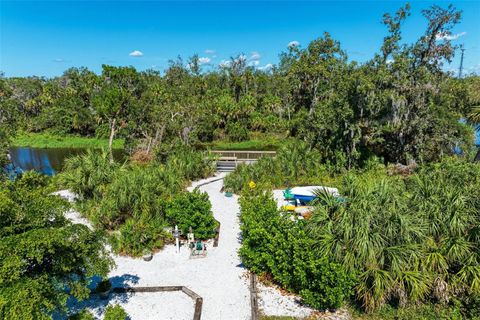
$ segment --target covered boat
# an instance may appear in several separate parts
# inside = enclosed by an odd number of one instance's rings
[[[292,194],[294,199],[299,201],[305,203],[309,202],[316,198],[316,193],[323,191],[328,193],[335,197],[339,197],[340,195],[337,188],[326,187],[322,186],[306,186],[302,187],[295,187],[291,189],[290,190],[290,194]]]

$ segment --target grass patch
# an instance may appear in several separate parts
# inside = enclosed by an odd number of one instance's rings
[[[435,319],[439,320],[466,319],[470,319],[470,317],[465,317],[460,311],[460,309],[450,305],[428,303],[423,305],[410,305],[403,308],[398,308],[388,305],[384,306],[379,310],[371,314],[367,314],[357,309],[351,308],[350,312],[352,320],[426,320]],[[475,320],[479,318],[471,318]]]
[[[92,148],[99,149],[108,147],[108,139],[103,139],[90,137],[70,136],[63,136],[45,133],[29,133],[27,134],[18,134],[12,141],[12,146],[17,147],[47,148]],[[123,149],[124,145],[124,139],[115,139],[113,142],[113,149]]]
[[[245,141],[237,142],[233,142],[226,140],[220,140],[214,141],[210,143],[206,143],[205,147],[216,150],[241,150],[264,151],[276,151],[286,144],[289,139],[281,136],[269,135],[262,134],[258,133],[252,133],[250,139]]]

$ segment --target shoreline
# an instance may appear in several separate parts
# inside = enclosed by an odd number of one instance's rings
[[[14,137],[11,142],[11,148],[29,148],[44,149],[67,148],[76,148],[80,149],[85,148],[93,148],[100,149],[108,147],[108,139],[97,138],[93,137],[69,136],[64,136],[45,133],[30,133],[26,134],[20,134]],[[117,150],[122,150],[124,147],[124,139],[115,139],[113,143],[112,149]]]

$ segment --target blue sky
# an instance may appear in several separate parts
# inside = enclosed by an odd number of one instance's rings
[[[140,70],[151,68],[163,71],[168,64],[168,60],[181,56],[186,58],[196,53],[201,57],[207,69],[218,65],[222,60],[241,53],[249,57],[251,63],[261,67],[278,62],[278,56],[291,41],[297,41],[304,46],[327,30],[335,39],[339,40],[351,59],[361,61],[369,59],[379,48],[387,29],[380,23],[383,12],[395,12],[405,1],[324,1],[292,2],[220,1],[196,2],[178,1],[174,2],[156,1],[141,2],[115,1],[0,1],[0,69],[7,76],[57,76],[71,66],[85,66],[98,73],[102,64],[121,65],[131,65]],[[467,50],[464,64],[467,71],[480,73],[480,1],[440,1],[411,1],[412,13],[404,26],[404,39],[411,42],[424,32],[425,22],[419,11],[435,3],[445,6],[451,3],[463,11],[463,20],[453,31],[459,36],[455,43],[464,43]],[[459,65],[459,54],[447,69],[457,70]],[[138,50],[138,56],[129,55]]]

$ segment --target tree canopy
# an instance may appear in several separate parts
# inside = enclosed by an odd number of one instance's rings
[[[453,147],[471,148],[473,140],[472,128],[459,120],[465,119],[476,120],[480,82],[475,74],[459,80],[443,70],[444,63],[451,60],[457,47],[448,39],[453,27],[461,20],[461,13],[452,6],[444,7],[434,6],[422,12],[427,22],[426,30],[417,40],[409,43],[402,38],[402,26],[411,13],[407,4],[394,14],[387,13],[382,17],[387,31],[382,44],[372,58],[361,64],[350,59],[340,43],[326,33],[306,46],[290,46],[287,51],[280,54],[280,63],[269,70],[261,70],[249,65],[245,55],[238,55],[215,69],[204,72],[196,54],[186,61],[180,58],[171,61],[164,73],[148,70],[139,72],[132,67],[117,67],[104,65],[100,76],[84,68],[70,68],[62,76],[49,79],[35,77],[21,78],[2,78],[1,87],[2,120],[15,113],[15,127],[28,132],[50,131],[55,133],[127,139],[126,148],[129,153],[141,151],[150,155],[155,149],[180,143],[193,147],[216,140],[242,141],[251,138],[253,133],[305,141],[312,148],[318,149],[326,161],[335,162],[346,167],[360,166],[373,154],[387,162],[434,161],[452,152]]]
[[[105,248],[103,237],[97,232],[92,231],[84,225],[73,224],[64,217],[64,212],[69,205],[57,196],[50,195],[51,191],[48,187],[46,177],[30,172],[15,181],[8,181],[0,186],[0,318],[5,319],[51,319],[54,312],[65,313],[68,297],[74,297],[80,300],[89,297],[90,291],[87,286],[94,275],[106,276],[113,263]]]

